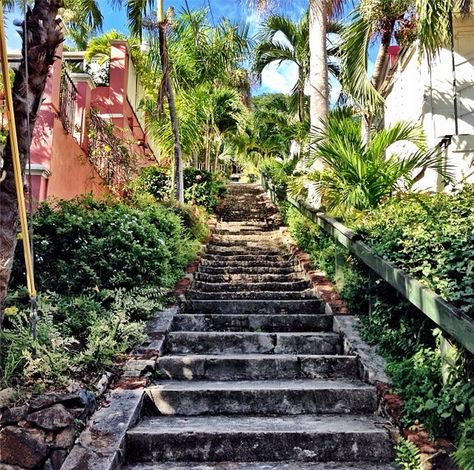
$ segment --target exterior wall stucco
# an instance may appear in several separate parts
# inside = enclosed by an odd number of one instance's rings
[[[450,49],[441,49],[437,57],[429,63],[427,59],[419,60],[416,48],[405,52],[398,60],[385,92],[385,127],[399,120],[417,122],[423,125],[429,147],[434,148],[444,140],[448,145],[444,151],[450,163],[455,167],[456,182],[474,182],[474,22],[474,18],[461,19],[457,18],[454,23],[454,52],[455,74],[453,74],[453,56]],[[417,189],[426,190],[442,190],[442,183],[435,171],[429,171],[417,185]],[[456,81],[457,108],[455,108],[454,77]]]

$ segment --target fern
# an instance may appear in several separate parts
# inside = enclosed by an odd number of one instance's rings
[[[395,462],[400,470],[421,470],[420,451],[416,445],[411,442],[407,440],[402,438],[398,445],[396,449],[396,457]]]
[[[470,418],[460,425],[460,436],[458,449],[453,453],[453,458],[456,464],[460,466],[462,470],[474,470],[474,418]]]

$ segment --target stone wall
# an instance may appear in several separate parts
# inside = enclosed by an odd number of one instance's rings
[[[11,389],[2,391],[5,399],[0,404],[0,468],[6,470],[39,469],[55,470],[59,469],[66,458],[87,417],[95,410],[95,396],[92,392],[83,390],[73,393],[51,393],[34,398],[19,405],[5,406],[15,392]]]

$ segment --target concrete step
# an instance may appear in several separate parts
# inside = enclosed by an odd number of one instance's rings
[[[174,316],[171,328],[172,331],[249,331],[272,332],[308,332],[331,331],[333,327],[333,316],[324,314],[314,315],[262,315],[256,314],[252,315],[192,314],[180,314]]]
[[[156,463],[148,464],[140,463],[127,466],[124,470],[223,470],[396,470],[395,466],[388,464],[374,464],[358,462],[334,462],[314,463],[292,462],[208,462],[204,463],[196,462],[166,462],[162,463]]]
[[[269,266],[249,266],[235,265],[231,266],[224,264],[216,267],[214,262],[209,264],[200,264],[198,268],[198,272],[213,274],[249,274],[253,275],[262,274],[292,274],[296,272],[302,272],[302,270],[297,267],[290,265],[284,265],[279,267]]]
[[[288,314],[314,314],[323,313],[323,304],[321,300],[315,298],[294,300],[239,300],[235,299],[231,300],[229,298],[225,300],[201,300],[193,299],[188,302],[186,306],[187,310],[197,313],[206,314],[266,314],[271,315]]]
[[[195,273],[195,279],[199,281],[211,283],[249,283],[251,284],[261,282],[259,283],[291,282],[304,280],[301,273],[296,273],[296,272],[285,274],[236,274],[238,273],[230,274],[210,274],[198,272]]]
[[[221,416],[172,417],[147,418],[126,434],[126,451],[130,462],[163,461],[261,461],[270,458],[276,461],[311,461],[315,462],[338,461],[358,461],[379,463],[389,463],[393,456],[393,449],[388,437],[388,433],[381,422],[373,418],[354,416],[299,415],[281,417]]]
[[[375,412],[378,404],[376,388],[359,381],[303,380],[231,381],[223,382],[194,380],[189,382],[179,381],[164,381],[145,390],[159,414],[188,416],[207,415],[289,415],[330,413],[335,414],[371,414]]]
[[[257,380],[288,379],[344,378],[349,379],[359,378],[358,360],[355,356],[337,355],[303,355],[229,354],[227,355],[210,355],[164,356],[158,359],[156,367],[157,374],[160,379],[183,380]]]
[[[286,292],[293,291],[303,291],[309,288],[310,284],[308,280],[301,279],[299,280],[284,282],[262,282],[260,281],[251,283],[243,281],[237,282],[206,282],[198,280],[194,281],[192,288],[194,290],[204,292],[236,292],[251,291],[249,292],[264,291]]]
[[[340,354],[342,350],[342,344],[340,335],[332,332],[306,333],[271,333],[249,332],[201,332],[190,331],[186,332],[169,332],[166,339],[166,352],[173,355],[194,354],[302,354],[325,355]]]
[[[235,292],[227,290],[228,291],[212,292],[204,292],[193,288],[188,291],[187,297],[190,299],[201,300],[271,300],[275,301],[284,300],[293,300],[310,299],[315,297],[315,294],[313,290],[309,289],[298,291],[241,291]]]

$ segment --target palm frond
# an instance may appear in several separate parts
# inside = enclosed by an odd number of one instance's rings
[[[369,79],[367,70],[368,66],[368,50],[372,33],[373,33],[371,23],[360,15],[357,9],[352,14],[351,22],[345,31],[342,36],[341,55],[341,68],[342,72],[340,78],[343,90],[350,96],[367,112],[373,113],[381,107],[383,99],[371,83]]]
[[[431,58],[435,56],[441,47],[449,45],[451,37],[451,17],[453,10],[453,0],[416,0],[415,5],[418,16],[417,27],[417,35],[419,42],[419,46],[420,56],[424,53]]]

